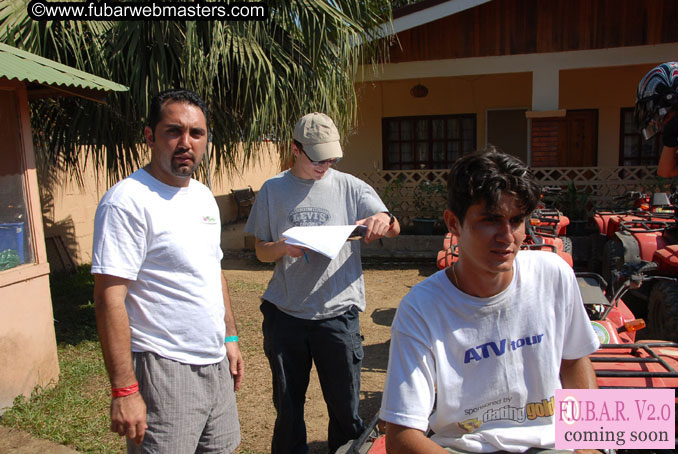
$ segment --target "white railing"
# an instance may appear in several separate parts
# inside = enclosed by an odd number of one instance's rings
[[[613,198],[633,190],[643,192],[666,190],[676,181],[656,177],[656,166],[628,166],[626,167],[537,167],[532,169],[541,186],[559,186],[562,190],[560,198],[568,198],[568,185],[573,184],[579,194],[586,194],[582,199],[588,214],[596,209],[612,208],[615,204]],[[405,225],[409,225],[412,219],[421,215],[422,207],[415,203],[415,194],[417,186],[424,182],[428,182],[433,185],[445,187],[448,170],[374,170],[355,174],[356,176],[371,185],[382,197],[387,205]],[[440,214],[439,220],[445,207],[445,193],[437,193],[431,196],[432,203]]]

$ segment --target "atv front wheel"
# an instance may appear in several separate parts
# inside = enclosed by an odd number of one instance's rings
[[[678,342],[678,283],[665,281],[656,283],[650,292],[648,318],[648,336],[654,339],[674,342]]]
[[[590,245],[588,261],[588,271],[600,274],[601,273],[603,249],[607,238],[603,235],[599,233],[594,233],[590,235]]]

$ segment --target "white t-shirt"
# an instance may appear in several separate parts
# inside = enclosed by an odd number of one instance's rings
[[[130,280],[125,302],[130,323],[132,352],[149,351],[182,363],[198,365],[212,364],[221,361],[225,355],[224,337],[225,333],[224,310],[221,277],[220,218],[217,204],[210,190],[196,180],[191,180],[188,187],[182,188],[166,185],[141,169],[112,187],[100,201],[95,217],[92,274],[107,274]]]
[[[553,448],[555,435],[553,414],[555,390],[562,388],[559,376],[561,360],[585,357],[596,350],[599,344],[586,315],[573,271],[556,253],[522,250],[516,257],[513,280],[505,290],[491,298],[477,298],[462,292],[451,283],[443,270],[414,287],[402,300],[393,323],[388,370],[380,415],[382,420],[424,431],[429,427],[436,433],[431,438],[442,446],[477,452],[507,451],[521,452],[531,447]],[[437,392],[436,411],[432,413]]]

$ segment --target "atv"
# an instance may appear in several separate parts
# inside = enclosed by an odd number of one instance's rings
[[[678,195],[674,194],[671,198],[673,213],[666,213],[665,209],[653,212],[635,213],[629,216],[619,217],[615,232],[607,242],[603,250],[603,277],[609,279],[617,268],[627,263],[654,262],[658,265],[652,274],[668,277],[678,277],[678,226],[676,222],[676,206]],[[636,289],[629,290],[627,301],[636,315],[647,317],[648,325],[647,333],[650,337],[672,341],[678,341],[678,284],[672,280],[661,282],[657,280]],[[612,227],[613,219],[609,219],[608,230]],[[615,289],[607,288],[611,292]]]

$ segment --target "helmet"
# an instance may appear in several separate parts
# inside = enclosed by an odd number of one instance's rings
[[[678,62],[668,62],[659,65],[647,73],[640,82],[637,90],[634,117],[638,130],[642,130],[644,136],[647,140],[661,130],[664,117],[672,109],[678,110]]]

